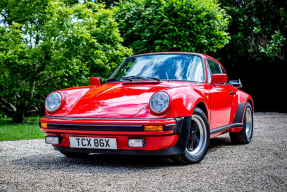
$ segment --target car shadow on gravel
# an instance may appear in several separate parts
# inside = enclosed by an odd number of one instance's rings
[[[14,164],[28,167],[32,167],[36,169],[47,169],[51,170],[55,169],[60,170],[64,168],[66,170],[67,167],[78,167],[82,168],[87,167],[94,167],[117,168],[115,167],[138,169],[157,169],[162,167],[177,166],[181,166],[170,157],[152,156],[141,156],[119,155],[115,155],[91,154],[86,157],[80,158],[69,158],[61,154],[57,151],[53,151],[51,148],[51,153],[47,154],[42,154],[26,156],[16,160],[11,161]],[[230,140],[229,137],[217,137],[210,140],[210,146],[208,151],[207,156],[216,151],[229,146],[233,145]]]
[[[55,152],[48,154],[31,155],[18,159],[11,161],[12,164],[26,167],[38,169],[53,170],[63,170],[67,171],[67,167],[73,167],[76,169],[85,169],[89,170],[90,168],[99,169],[101,167],[105,167],[105,169],[125,168],[128,169],[132,168],[133,169],[156,169],[162,167],[166,167],[178,164],[172,160],[172,159],[168,157],[152,156],[137,156],[121,155],[91,154],[85,157],[81,158],[69,158],[63,155],[59,155],[59,152],[55,151]]]
[[[210,141],[210,146],[208,152],[209,154],[209,152],[213,152],[218,150],[224,147],[226,147],[232,145],[236,145],[232,143],[228,135],[224,135],[224,137],[220,136],[221,137],[212,138]]]

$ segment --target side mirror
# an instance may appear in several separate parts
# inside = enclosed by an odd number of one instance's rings
[[[230,80],[230,83],[234,86],[232,87],[238,88],[242,88],[242,84],[240,79],[238,80]]]
[[[227,75],[225,74],[215,74],[213,75],[212,76],[211,83],[212,85],[217,84],[222,84],[227,82]]]
[[[102,81],[101,77],[90,77],[89,81],[91,86],[92,85],[99,87],[102,85]]]

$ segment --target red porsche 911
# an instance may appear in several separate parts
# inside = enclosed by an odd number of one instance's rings
[[[253,133],[253,101],[250,95],[238,89],[242,86],[240,80],[228,80],[225,69],[217,60],[204,54],[181,52],[165,52],[163,53],[152,53],[135,55],[128,58],[118,67],[106,82],[102,83],[101,78],[95,77],[90,77],[90,86],[70,88],[53,92],[45,99],[45,116],[40,119],[40,127],[46,134],[45,142],[52,145],[57,150],[68,157],[83,157],[90,153],[111,154],[142,155],[166,155],[171,156],[180,163],[187,164],[200,162],[205,156],[209,147],[210,139],[228,132],[233,143],[246,144],[251,141]]]

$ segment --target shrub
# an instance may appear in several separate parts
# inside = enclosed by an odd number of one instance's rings
[[[120,23],[119,28],[124,40],[124,45],[133,48],[135,53],[170,51],[179,51],[200,52],[205,53],[208,51],[215,51],[221,48],[228,43],[230,37],[225,31],[227,30],[229,17],[224,10],[220,8],[216,1],[210,0],[184,0],[180,1],[176,0],[136,0],[131,2],[125,1],[121,1],[116,9],[116,20]]]

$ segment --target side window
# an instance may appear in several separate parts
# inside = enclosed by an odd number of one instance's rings
[[[223,73],[220,65],[217,63],[211,60],[208,59],[206,60],[207,62],[208,78],[208,83],[211,83],[211,78],[212,74],[221,74]]]
[[[207,60],[212,74],[221,74],[222,73],[221,68],[221,66],[215,62],[211,60]]]
[[[222,73],[227,75],[227,82],[224,84],[230,84],[230,80],[226,72],[223,68],[224,67],[220,66],[221,68]]]
[[[223,74],[226,74],[226,72],[222,67],[221,65],[220,67]]]

